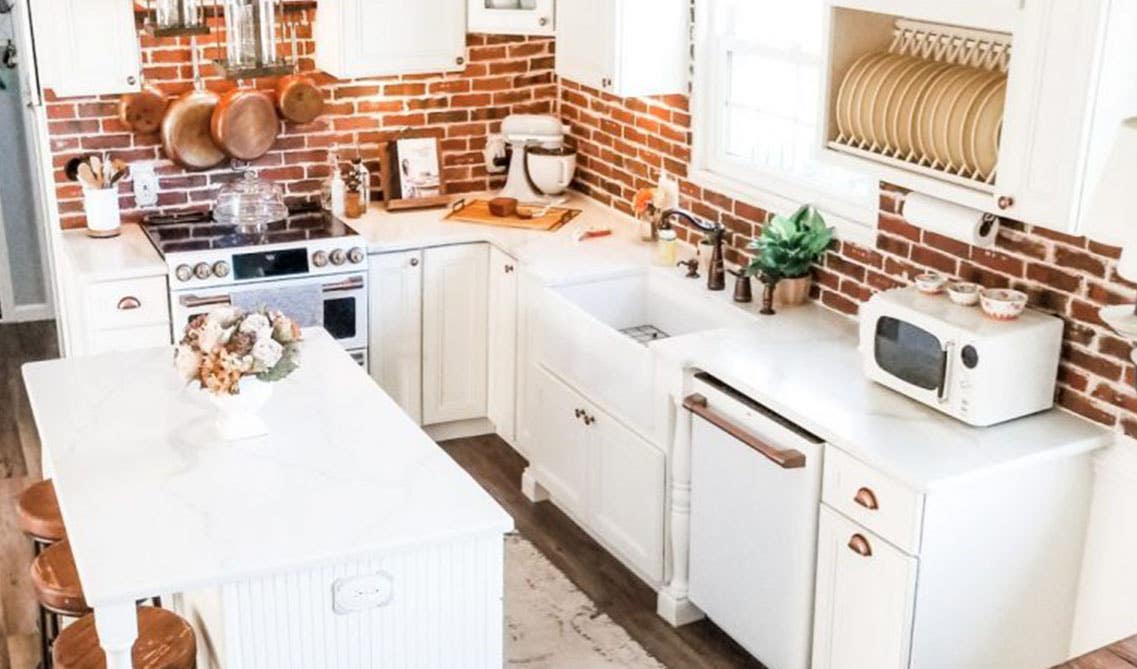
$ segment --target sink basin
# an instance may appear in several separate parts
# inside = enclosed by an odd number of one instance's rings
[[[567,382],[603,409],[646,437],[655,434],[653,411],[656,405],[653,401],[655,366],[649,344],[654,340],[744,324],[751,319],[746,312],[733,308],[728,297],[720,293],[709,293],[698,284],[657,270],[652,270],[547,288],[538,310],[533,344],[534,360]]]

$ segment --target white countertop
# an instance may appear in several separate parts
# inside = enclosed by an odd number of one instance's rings
[[[212,407],[200,393],[182,388],[174,372],[170,348],[34,363],[24,366],[24,375],[40,436],[49,455],[59,501],[88,602],[97,607],[168,592],[177,592],[342,559],[487,532],[509,532],[513,520],[367,376],[323,330],[307,331],[300,369],[276,387],[271,401],[261,413],[273,431],[266,437],[225,444],[214,434]]]
[[[167,275],[167,268],[165,263],[137,224],[122,225],[122,232],[118,237],[103,239],[89,237],[83,230],[70,230],[62,233],[62,246],[69,272],[81,281],[92,283]]]

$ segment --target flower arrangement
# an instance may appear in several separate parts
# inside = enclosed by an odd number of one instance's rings
[[[281,381],[299,367],[300,326],[281,312],[263,309],[249,313],[230,306],[192,318],[175,353],[175,368],[186,383],[199,382],[202,388],[215,395],[222,396],[239,395],[241,378],[252,376],[264,382]]]
[[[640,222],[641,241],[652,241],[656,239],[660,216],[666,207],[666,194],[656,187],[640,188],[635,195],[633,201],[633,211],[636,217]]]

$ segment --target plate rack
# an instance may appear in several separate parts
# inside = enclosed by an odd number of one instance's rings
[[[881,90],[888,90],[887,100],[883,103],[892,115],[883,122],[896,127],[903,123],[904,133],[917,141],[897,142],[894,133],[871,130],[872,122],[838,125],[827,146],[834,150],[984,192],[993,192],[997,173],[997,158],[979,167],[976,160],[961,160],[947,156],[943,150],[936,152],[916,128],[925,126],[936,115],[969,117],[974,111],[952,112],[962,95],[948,99],[930,95],[928,103],[922,102],[911,110],[910,118],[903,118],[894,102],[898,85],[888,85],[886,72],[884,81],[877,81],[877,91],[858,91],[852,98],[859,104],[856,110],[849,109],[848,114],[877,118],[877,111]],[[887,54],[952,66],[961,66],[991,73],[988,88],[999,85],[998,73],[1003,75],[999,99],[993,102],[1000,108],[997,122],[986,137],[987,145],[997,151],[1002,122],[1001,107],[1005,99],[1005,82],[1011,59],[1012,43],[1010,34],[897,18],[894,22]],[[961,126],[947,143],[974,143]],[[836,114],[842,114],[842,95],[836,98]],[[973,95],[967,104],[978,104],[979,100]],[[946,128],[940,134],[945,137],[952,129]],[[974,126],[970,135],[976,135]]]

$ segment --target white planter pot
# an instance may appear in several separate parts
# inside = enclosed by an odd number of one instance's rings
[[[268,434],[268,426],[258,414],[271,398],[274,384],[261,381],[254,376],[245,376],[239,381],[240,393],[235,395],[218,395],[201,389],[218,411],[216,422],[219,434],[223,440],[231,441],[256,437]]]

